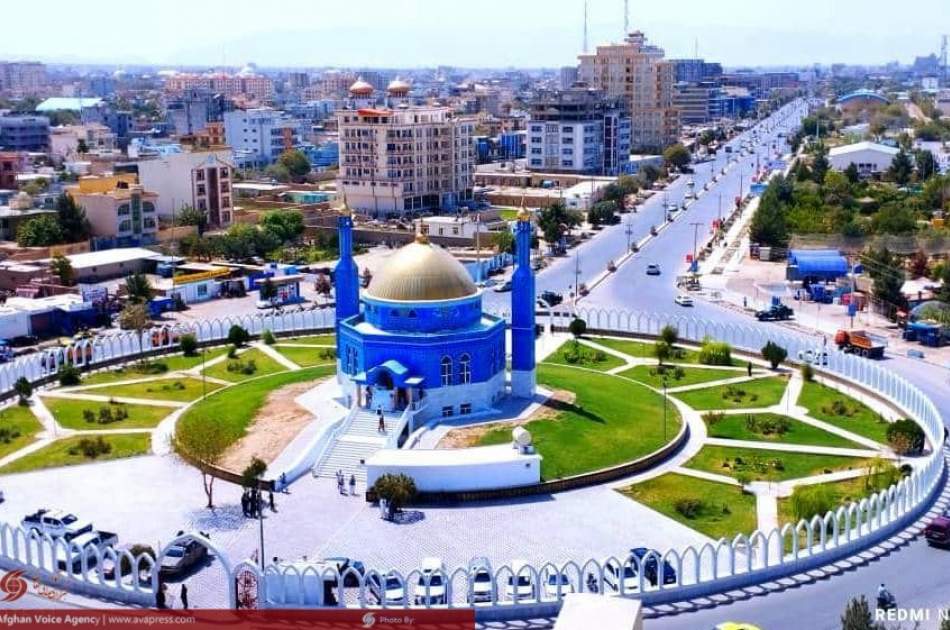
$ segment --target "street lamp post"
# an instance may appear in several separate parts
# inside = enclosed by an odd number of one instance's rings
[[[663,439],[665,444],[667,437],[667,379],[665,374],[662,381],[663,385]]]
[[[630,221],[629,215],[626,224],[625,233],[627,237],[627,251],[629,252],[631,248],[631,239],[633,232],[631,219]]]

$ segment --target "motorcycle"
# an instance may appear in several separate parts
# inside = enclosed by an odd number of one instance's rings
[[[885,611],[895,609],[897,608],[896,599],[893,594],[886,590],[877,596],[877,608]]]

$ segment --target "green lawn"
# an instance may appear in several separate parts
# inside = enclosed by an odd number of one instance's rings
[[[623,360],[606,352],[578,343],[575,350],[574,341],[567,341],[547,357],[543,362],[562,365],[569,365],[602,371],[606,371],[624,364]]]
[[[227,359],[202,370],[207,376],[235,382],[246,380],[250,378],[266,375],[286,370],[287,368],[256,348],[252,348],[240,354],[234,359]],[[238,370],[241,365],[248,365],[253,362],[255,369],[248,374]]]
[[[187,430],[196,423],[217,422],[223,427],[229,445],[242,437],[271,392],[290,384],[315,380],[335,374],[335,365],[332,365],[274,374],[223,389],[198,402],[187,410],[179,420],[176,431]]]
[[[183,355],[172,355],[151,359],[146,362],[138,362],[111,370],[97,372],[85,375],[82,380],[82,385],[96,385],[144,378],[192,368],[207,360],[226,354],[228,348],[212,348],[205,350],[204,355],[200,352],[195,357],[187,357]]]
[[[330,346],[335,347],[336,345],[335,335],[331,334],[326,334],[324,335],[316,335],[297,337],[277,337],[277,344],[283,344],[288,343],[310,345]]]
[[[289,346],[277,344],[272,347],[288,359],[302,367],[310,367],[323,364],[335,363],[335,357],[334,350],[330,348],[316,348]]]
[[[724,538],[731,539],[738,533],[749,534],[757,528],[756,500],[753,495],[744,493],[737,487],[673,473],[668,473],[641,483],[624,488],[621,493],[677,521],[714,539]],[[692,516],[686,517],[678,507]]]
[[[206,393],[210,393],[222,387],[221,384],[192,377],[183,377],[179,378],[165,378],[152,380],[145,382],[122,385],[117,385],[84,390],[84,393],[106,396],[161,400],[181,402],[190,402],[199,398]]]
[[[3,408],[0,412],[0,457],[3,457],[24,447],[33,442],[36,436],[43,428],[41,423],[27,407],[16,405]]]
[[[535,420],[524,426],[532,433],[535,445],[542,456],[542,477],[547,480],[593,471],[630,461],[656,450],[676,435],[681,425],[679,414],[672,405],[668,406],[667,432],[664,439],[662,396],[641,385],[618,377],[565,366],[541,364],[538,368],[538,382],[549,389],[574,391],[577,397],[574,404],[562,406],[556,418]],[[511,442],[511,428],[493,430],[482,437],[481,444],[499,444]]]
[[[735,409],[744,408],[762,408],[779,404],[788,382],[786,377],[767,377],[737,384],[710,387],[673,394],[683,402],[697,410]]]
[[[880,443],[886,444],[886,431],[888,424],[884,418],[862,403],[827,386],[814,382],[805,382],[798,401],[799,405],[807,408],[811,417],[824,421]]]
[[[777,414],[764,413],[760,414],[703,414],[709,437],[739,440],[761,441],[848,448],[861,448],[863,447],[844,438],[792,418]]]
[[[696,368],[680,368],[682,376],[677,378],[677,368],[667,366],[666,371],[667,386],[671,388],[713,381],[746,376],[746,372],[733,370]],[[644,383],[657,388],[663,388],[663,375],[658,371],[657,366],[640,365],[621,372],[622,375]]]
[[[832,509],[845,505],[853,501],[859,501],[864,498],[887,487],[895,480],[887,475],[881,475],[877,477],[871,476],[864,476],[852,479],[825,483],[819,485],[829,491],[832,501]],[[780,525],[787,523],[797,524],[798,520],[794,512],[792,498],[779,499],[778,504]]]
[[[147,434],[110,434],[95,438],[76,436],[60,439],[45,447],[11,462],[0,469],[0,474],[20,473],[49,468],[90,463],[147,454],[151,447],[151,436]],[[110,448],[108,453],[100,454],[95,457],[87,457],[79,449],[81,440],[103,439]]]
[[[597,337],[589,337],[590,341],[618,351],[635,358],[655,358],[653,343],[642,341],[622,339]],[[699,351],[676,346],[674,346],[674,355],[668,359],[667,363],[695,364],[699,363]],[[746,361],[736,358],[732,358],[732,365],[737,367],[746,365]]]
[[[519,210],[517,209],[512,209],[504,208],[498,210],[499,217],[505,221],[514,221],[517,217]]]
[[[174,408],[143,405],[119,404],[83,400],[52,398],[44,398],[43,402],[54,416],[60,425],[66,428],[78,430],[104,430],[150,428],[157,426],[159,422],[174,411]],[[98,420],[102,408],[108,408],[111,412],[115,412],[122,408],[128,413],[128,417],[122,420],[105,423],[101,423],[97,421],[87,422],[84,416],[84,410],[91,410]]]
[[[684,465],[689,468],[734,477],[741,473],[748,473],[752,480],[782,481],[849,469],[864,468],[870,465],[870,460],[852,457],[785,452],[768,450],[712,446],[706,446]]]

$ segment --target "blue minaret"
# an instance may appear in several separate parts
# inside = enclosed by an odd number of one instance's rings
[[[338,218],[338,242],[340,257],[334,272],[335,297],[336,301],[336,326],[338,329],[340,321],[359,313],[359,288],[358,269],[353,257],[353,220],[349,211],[345,210]]]
[[[515,230],[516,268],[512,278],[512,295],[511,352],[512,356],[511,389],[513,397],[529,398],[534,396],[536,383],[535,338],[535,307],[536,299],[534,274],[530,264],[531,245],[534,233],[530,215],[525,209],[519,212]]]

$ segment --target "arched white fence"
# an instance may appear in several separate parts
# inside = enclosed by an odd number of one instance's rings
[[[818,370],[848,380],[884,398],[920,423],[933,447],[924,464],[890,488],[829,513],[766,532],[758,531],[694,548],[649,551],[642,558],[620,549],[621,556],[521,566],[502,565],[484,572],[474,567],[449,568],[444,574],[423,574],[418,568],[407,573],[372,569],[362,575],[350,569],[341,577],[336,568],[323,565],[271,565],[262,571],[248,561],[234,566],[228,590],[232,606],[236,601],[234,579],[240,571],[257,577],[259,604],[276,608],[327,605],[402,607],[411,605],[460,607],[475,606],[481,619],[505,619],[555,613],[564,594],[573,591],[592,591],[640,598],[649,605],[700,597],[796,574],[854,554],[905,528],[927,510],[942,486],[945,468],[942,452],[943,423],[935,404],[913,384],[870,361],[829,349],[829,365]],[[240,324],[256,335],[266,329],[281,332],[332,328],[332,310],[225,318],[162,329],[168,334],[123,334],[81,342],[69,348],[19,360],[6,367],[1,385],[9,388],[17,375],[35,379],[51,374],[65,360],[93,367],[99,363],[176,345],[178,334],[193,331],[202,342],[224,339],[231,324]],[[655,336],[667,323],[676,326],[682,339],[700,342],[707,335],[755,353],[770,339],[786,348],[791,358],[801,350],[814,350],[822,341],[775,327],[733,325],[662,314],[581,308],[578,313],[591,329]],[[25,569],[60,586],[125,601],[141,601],[152,597],[152,584],[133,583],[129,578],[107,580],[96,567],[74,574],[49,564],[56,541],[26,535],[23,531],[0,524],[0,567]],[[555,325],[567,327],[573,315],[556,311],[549,316]],[[563,583],[545,589],[551,574],[564,574]],[[133,566],[147,569],[151,559],[135,558]],[[392,579],[396,588],[386,588],[387,577]]]

